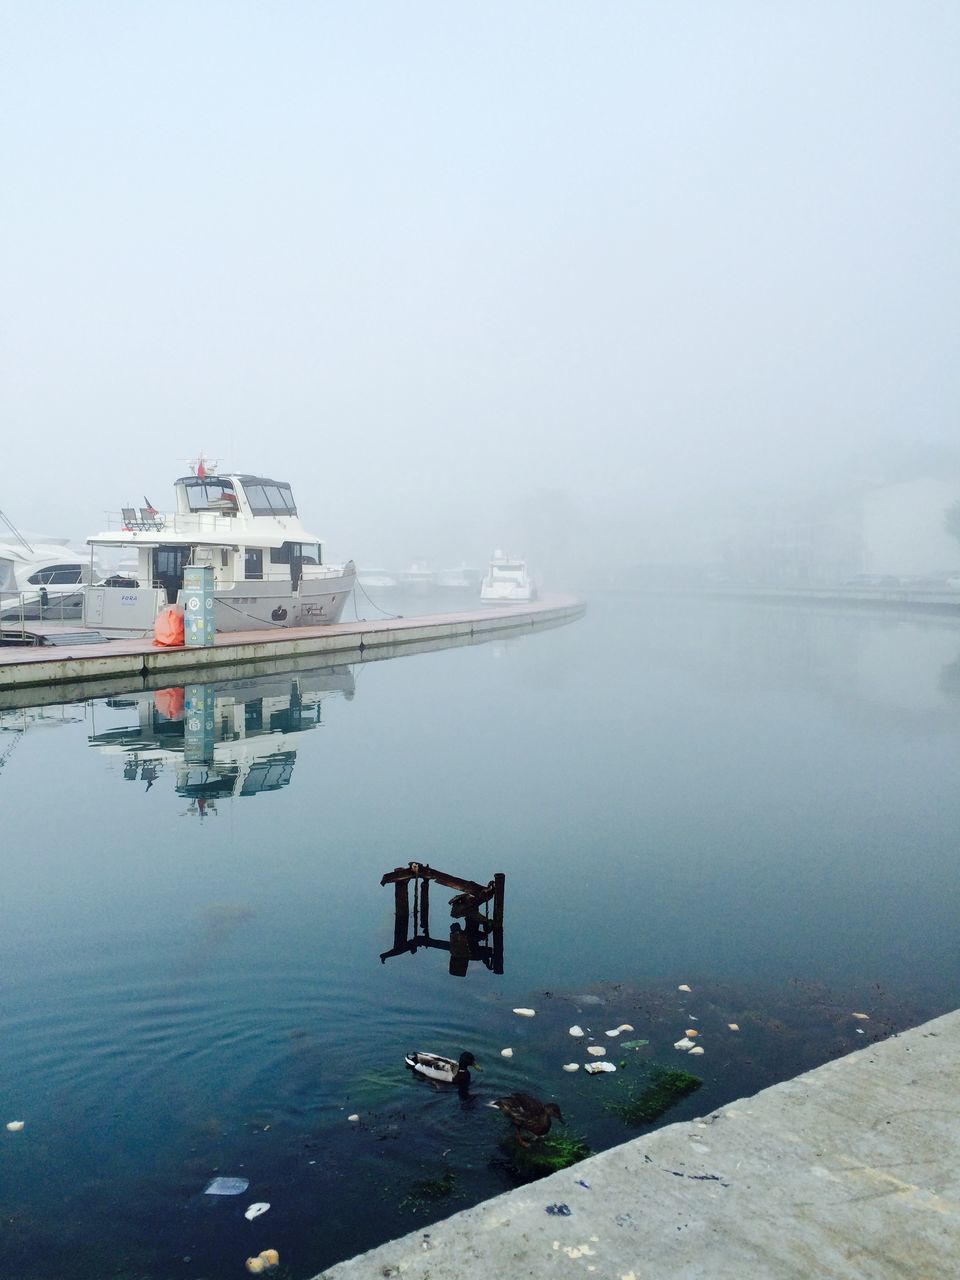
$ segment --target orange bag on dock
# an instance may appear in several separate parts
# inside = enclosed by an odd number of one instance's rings
[[[154,623],[154,645],[166,647],[184,647],[185,639],[184,612],[182,605],[170,605],[159,613]]]

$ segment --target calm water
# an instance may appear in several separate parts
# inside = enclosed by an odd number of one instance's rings
[[[520,1087],[555,1098],[594,1151],[635,1134],[602,1106],[654,1062],[696,1070],[704,1086],[665,1118],[690,1116],[958,1004],[960,625],[939,621],[624,597],[594,601],[585,620],[535,635],[356,666],[3,714],[1,740],[0,1120],[26,1120],[19,1134],[0,1129],[0,1200],[6,1273],[23,1279],[236,1277],[248,1255],[277,1247],[283,1275],[297,1278],[514,1184],[503,1119],[483,1101]],[[502,974],[490,954],[453,977],[445,950],[421,948],[380,961],[395,943],[394,894],[380,876],[415,859],[480,883],[506,873]],[[403,1069],[405,1050],[473,1051],[485,1068],[467,1097],[433,1088]],[[622,1070],[608,1076],[562,1073],[561,1063],[589,1060],[566,1032],[573,1022],[588,1028]],[[432,889],[431,937],[450,941],[449,890]],[[249,1178],[249,1190],[234,1199],[202,1194],[215,1174]],[[692,1061],[671,1048],[688,1026],[700,1027],[704,1055]],[[648,1044],[626,1050],[603,1033],[624,1021]],[[199,697],[206,697],[212,730],[184,730]],[[242,1213],[255,1200],[273,1207],[251,1224]]]

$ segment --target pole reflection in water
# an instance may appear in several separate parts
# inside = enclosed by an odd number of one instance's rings
[[[202,817],[216,812],[218,801],[279,790],[291,783],[298,738],[321,725],[322,700],[332,696],[354,696],[354,676],[349,665],[294,675],[280,675],[233,683],[221,689],[214,685],[188,685],[106,700],[110,709],[135,712],[129,724],[91,735],[87,741],[105,753],[124,756],[123,776],[126,781],[143,781],[147,793],[164,772],[173,772],[175,793],[190,801],[185,813]]]
[[[477,961],[496,974],[503,974],[503,920],[505,875],[499,872],[485,885],[446,873],[417,862],[410,862],[407,867],[397,868],[381,877],[381,886],[392,883],[395,889],[395,927],[393,948],[380,954],[381,964],[388,958],[407,952],[413,954],[421,947],[448,951],[450,976],[466,976],[470,961]],[[451,920],[447,942],[430,936],[430,882],[457,890],[449,901]],[[410,886],[413,882],[413,931],[410,937]]]

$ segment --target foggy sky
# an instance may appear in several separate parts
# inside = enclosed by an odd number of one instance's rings
[[[577,512],[577,537],[629,539],[630,512],[724,489],[837,481],[890,455],[943,454],[957,443],[960,5],[930,2],[583,3],[191,2],[65,3],[0,3],[0,317],[1,507],[23,527],[82,539],[130,501],[170,507],[172,481],[201,448],[231,468],[292,480],[305,523],[338,555],[400,566],[416,555],[477,560],[518,530],[530,502]]]

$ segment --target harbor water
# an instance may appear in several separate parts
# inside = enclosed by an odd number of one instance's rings
[[[596,1152],[645,1130],[626,1126],[616,1104],[656,1066],[685,1068],[703,1083],[652,1124],[697,1114],[958,1006],[960,624],[948,619],[610,593],[569,626],[385,660],[0,712],[0,983],[0,1204],[6,1272],[23,1280],[227,1280],[264,1248],[280,1252],[275,1276],[301,1277],[507,1188],[523,1177],[505,1119],[484,1103],[519,1089],[559,1102],[568,1133]],[[481,885],[505,875],[503,932],[450,911],[454,891],[432,884],[427,936],[420,908],[397,918],[395,889],[380,878],[414,861]],[[465,1092],[431,1085],[404,1068],[405,1052],[474,1053],[483,1069]],[[244,1179],[241,1195],[204,1194],[215,1177]],[[691,1029],[703,1053],[691,1058],[673,1045]],[[603,1058],[618,1070],[589,1076],[583,1064]],[[256,1201],[271,1207],[251,1222],[244,1211]]]

